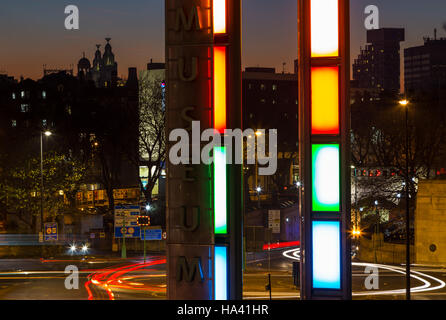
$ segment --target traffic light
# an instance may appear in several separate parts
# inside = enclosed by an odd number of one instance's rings
[[[137,222],[138,226],[150,226],[150,217],[148,216],[138,216],[137,218]]]

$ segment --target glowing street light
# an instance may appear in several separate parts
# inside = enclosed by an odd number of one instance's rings
[[[400,99],[399,104],[404,107],[408,106],[409,102],[408,100],[404,99],[405,100],[401,100]]]

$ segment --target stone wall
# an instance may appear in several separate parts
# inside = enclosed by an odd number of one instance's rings
[[[446,180],[435,180],[433,181],[420,181],[418,188],[418,192],[416,204],[415,221],[415,239],[416,263],[421,264],[446,265]]]
[[[359,250],[357,258],[362,262],[368,262],[382,264],[391,264],[393,265],[404,264],[406,260],[406,248],[405,244],[396,244],[384,242],[383,233],[377,236],[374,234],[371,239],[361,238],[360,243]],[[413,246],[411,246],[411,262],[414,262],[415,254]]]

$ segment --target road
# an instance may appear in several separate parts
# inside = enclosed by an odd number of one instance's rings
[[[0,300],[109,300],[166,299],[166,261],[164,256],[150,255],[145,264],[140,257],[123,260],[115,258],[97,258],[57,260],[30,259],[12,260],[0,260]],[[272,274],[272,299],[299,299],[299,291],[294,285],[291,272],[293,261],[299,261],[299,248],[292,248],[248,255],[244,283],[244,299],[269,299],[269,293],[265,288],[268,281],[268,272]],[[353,299],[405,299],[405,267],[368,264],[354,262],[352,267],[353,271]],[[413,300],[446,300],[446,268],[413,266],[412,281]],[[63,272],[68,265],[75,265],[79,270],[79,288],[72,290],[65,289],[65,280],[68,275]],[[367,290],[364,283],[369,274],[365,273],[366,267],[377,267],[379,272],[379,290]]]

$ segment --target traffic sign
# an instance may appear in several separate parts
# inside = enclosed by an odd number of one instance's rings
[[[269,210],[268,213],[268,225],[271,230],[272,228],[272,233],[276,234],[280,234],[280,210]]]
[[[47,241],[57,241],[58,239],[58,227],[56,222],[52,222],[50,223],[45,223],[44,226],[44,240]]]
[[[162,234],[163,234],[162,229],[145,229],[145,235],[144,232],[141,232],[141,240],[145,240],[152,241],[159,240],[159,241],[163,239]]]
[[[137,224],[140,226],[150,226],[150,217],[148,216],[138,216],[137,220]]]
[[[119,205],[115,207],[115,238],[123,238],[125,234],[125,238],[140,238],[140,228],[137,223],[138,217],[141,213],[141,207],[138,205]]]

